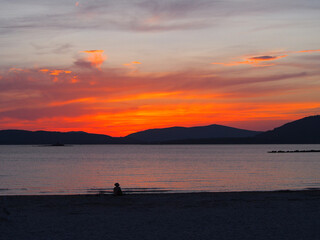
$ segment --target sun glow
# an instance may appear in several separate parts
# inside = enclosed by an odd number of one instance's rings
[[[317,67],[310,64],[312,59],[317,59],[319,50],[269,52],[262,54],[243,55],[239,61],[214,62],[215,65],[232,66],[242,65],[249,67],[232,69],[221,68],[212,70],[212,66],[196,69],[188,66],[176,71],[158,71],[152,72],[142,71],[146,61],[132,61],[132,59],[140,60],[140,55],[117,61],[109,59],[108,64],[103,65],[107,57],[102,50],[89,50],[78,52],[73,63],[67,66],[38,66],[31,68],[11,67],[0,71],[0,83],[3,90],[0,94],[1,100],[0,123],[3,129],[16,128],[31,130],[72,131],[84,131],[115,136],[124,136],[131,133],[152,128],[179,126],[191,127],[218,124],[254,130],[267,130],[280,125],[274,125],[317,113],[320,109]],[[292,69],[293,54],[298,58],[311,53],[313,55],[308,64],[302,65],[298,62],[293,63],[300,67]],[[275,66],[271,68],[252,68],[257,66]]]

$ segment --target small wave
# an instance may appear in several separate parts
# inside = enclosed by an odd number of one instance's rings
[[[102,191],[113,190],[110,188],[90,188],[86,189],[88,190],[91,191],[89,190],[94,191]]]
[[[160,188],[123,188],[123,192],[130,194],[137,193],[155,193],[170,192],[171,190]],[[112,189],[108,188],[91,188],[86,190],[88,191],[86,192],[90,193],[94,193],[98,194],[98,193],[102,194],[109,193],[113,193]]]
[[[184,182],[188,182],[184,180],[167,180],[159,181],[161,180],[157,181],[149,181],[147,182],[160,183],[175,183]]]
[[[164,189],[165,190],[124,190],[125,193],[160,193],[169,192],[172,190],[168,190]]]

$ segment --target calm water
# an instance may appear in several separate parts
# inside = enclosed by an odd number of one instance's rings
[[[119,182],[124,190],[128,192],[154,192],[225,191],[277,190],[294,189],[320,188],[320,153],[294,153],[272,154],[266,152],[274,150],[301,150],[320,149],[320,145],[146,145],[75,145],[62,147],[28,146],[0,146],[0,195],[22,194],[73,194],[96,193],[100,191],[111,191],[114,182]]]

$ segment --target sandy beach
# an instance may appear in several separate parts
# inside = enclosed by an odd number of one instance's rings
[[[116,197],[108,195],[20,196],[12,196],[0,197],[1,202],[5,202],[6,209],[10,212],[9,216],[2,214],[0,218],[0,240],[13,240],[86,239],[214,239],[250,239],[313,240],[320,239],[320,190],[310,191],[254,192],[204,193],[158,194],[135,194]]]

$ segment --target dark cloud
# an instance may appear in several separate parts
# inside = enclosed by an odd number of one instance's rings
[[[73,50],[73,45],[69,43],[63,43],[47,44],[47,45],[35,43],[30,43],[30,44],[35,50],[37,54],[48,54],[52,53],[57,54],[64,54],[68,53]]]
[[[63,54],[67,52],[69,52],[73,49],[73,45],[69,43],[64,43],[66,44],[56,44],[53,48],[52,52],[58,54]]]
[[[75,66],[80,68],[91,69],[95,69],[90,62],[87,61],[83,59],[77,59],[74,63]]]
[[[276,56],[256,56],[258,57],[254,57],[248,58],[251,60],[273,60],[279,58]]]

